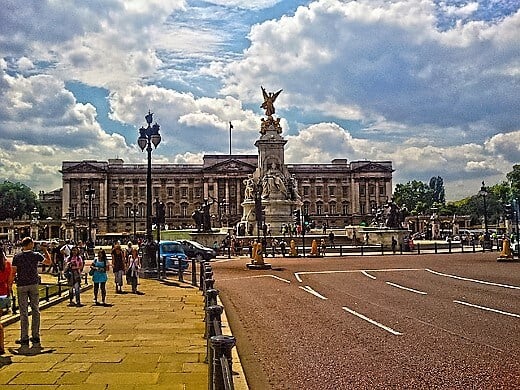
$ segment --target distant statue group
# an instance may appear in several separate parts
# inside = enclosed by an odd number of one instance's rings
[[[192,213],[192,218],[195,222],[196,227],[199,232],[211,232],[212,229],[211,224],[211,218],[209,210],[211,205],[215,202],[213,199],[210,203],[208,199],[205,199],[203,204],[197,209]]]
[[[374,216],[370,224],[372,226],[383,227],[395,229],[399,229],[402,228],[402,224],[404,221],[405,214],[405,210],[400,208],[392,199],[390,201],[374,210],[375,211]]]

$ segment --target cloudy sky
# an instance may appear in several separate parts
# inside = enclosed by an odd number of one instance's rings
[[[130,163],[145,163],[146,155],[137,147],[138,128],[145,123],[144,116],[150,109],[161,126],[162,142],[153,154],[153,162],[200,162],[204,153],[227,154],[229,150],[228,121],[233,122],[232,153],[257,153],[254,146],[263,114],[261,84],[269,91],[284,90],[276,102],[277,115],[281,117],[286,140],[286,163],[326,163],[335,158],[385,160],[394,162],[394,184],[440,176],[445,182],[447,199],[454,200],[476,194],[483,179],[490,185],[501,182],[520,157],[520,0],[317,0],[127,0],[3,0],[0,15],[0,179],[24,183],[36,191],[61,188],[61,161],[70,160],[121,158]]]

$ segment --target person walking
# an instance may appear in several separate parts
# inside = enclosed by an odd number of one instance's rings
[[[122,287],[123,285],[123,276],[125,272],[125,262],[126,258],[125,258],[123,250],[122,250],[119,242],[116,242],[112,250],[112,267],[115,277],[116,293],[121,294],[123,293]]]
[[[5,310],[9,309],[11,305],[10,297],[12,292],[12,288],[14,277],[13,270],[10,262],[8,262],[4,252],[1,248],[0,250],[0,319]],[[4,331],[3,326],[0,320],[0,355],[3,355],[5,352]]]
[[[140,260],[139,258],[138,251],[135,247],[131,253],[130,257],[128,259],[128,269],[126,274],[127,276],[127,283],[131,284],[132,293],[136,294],[140,294],[137,289],[138,283],[138,272],[141,266]]]
[[[19,353],[25,353],[29,352],[29,341],[32,341],[32,348],[41,350],[40,329],[39,293],[38,288],[39,282],[38,265],[43,259],[42,255],[33,251],[34,245],[34,240],[30,237],[26,237],[21,240],[22,252],[15,255],[12,261],[13,272],[16,277],[17,290],[20,316],[20,322],[21,336],[19,340],[20,346]],[[31,338],[29,338],[29,324],[28,309],[30,303],[32,320],[31,327]]]
[[[80,287],[81,285],[81,273],[83,269],[84,263],[82,258],[79,253],[79,248],[75,246],[71,250],[71,255],[67,258],[67,262],[65,268],[69,270],[69,276],[68,280],[69,284],[69,306],[74,306],[79,307],[83,306],[81,303],[81,299],[80,295],[81,291]],[[75,298],[75,303],[74,305],[73,298]]]
[[[91,269],[94,269],[92,279],[94,286],[94,301],[95,305],[101,305],[106,306],[106,283],[108,279],[107,273],[109,266],[106,253],[104,249],[100,249],[97,255],[94,259],[91,265]],[[98,293],[101,289],[101,297],[102,303],[99,303],[98,298]]]

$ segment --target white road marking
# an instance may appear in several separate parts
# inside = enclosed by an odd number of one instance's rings
[[[520,286],[517,286],[502,284],[491,282],[481,280],[473,279],[462,277],[455,275],[447,274],[431,270],[432,269],[426,269],[426,271],[434,274],[447,277],[465,281],[473,282],[481,284],[489,285],[494,286],[520,290]]]
[[[305,287],[300,286],[299,288],[321,299],[325,300],[329,299],[328,298],[320,294],[314,290],[309,286],[303,286]]]
[[[467,306],[476,308],[501,314],[518,318],[520,318],[520,315],[518,314],[507,312],[491,308],[477,305],[462,301],[454,300],[453,302]]]
[[[375,280],[376,278],[376,277],[372,275],[365,271],[361,271],[362,274],[370,278]]]
[[[257,276],[253,276],[250,278],[255,278],[270,277],[274,278],[274,279],[282,281],[289,284],[292,282],[288,280],[277,276],[275,275],[255,275]]]
[[[325,274],[344,273],[348,273],[371,272],[388,272],[411,271],[424,271],[424,268],[412,269],[408,269],[396,268],[394,269],[379,269],[357,270],[341,270],[319,271],[311,271],[295,272],[294,274],[296,279],[300,282],[302,282],[300,275],[317,274]]]
[[[394,287],[409,291],[415,293],[423,295],[427,295],[427,293],[422,291],[416,290],[411,288],[405,287],[401,285],[390,282],[387,281],[386,284],[387,284]]]
[[[380,328],[394,335],[402,335],[402,333],[375,321],[347,307],[342,307],[344,310]]]

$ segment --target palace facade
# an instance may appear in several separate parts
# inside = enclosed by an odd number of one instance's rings
[[[94,230],[93,237],[125,232],[131,235],[135,231],[142,234],[146,227],[146,164],[129,164],[120,159],[110,159],[106,161],[63,161],[61,170],[63,181],[61,217],[63,223],[73,223],[82,233],[79,238],[85,235],[85,228],[90,224]],[[234,226],[241,218],[245,187],[244,180],[255,171],[258,163],[258,155],[205,155],[202,164],[152,164],[152,197],[165,203],[166,223],[169,229],[193,227],[192,213],[207,200],[213,203],[210,210],[213,227]],[[331,227],[338,227],[370,221],[373,208],[388,201],[392,193],[392,163],[388,161],[348,161],[344,159],[335,159],[329,164],[287,164],[288,171],[296,178],[304,215],[308,214],[318,227],[325,223]],[[90,200],[86,193],[90,187],[96,192]],[[286,221],[292,222],[289,214]]]

